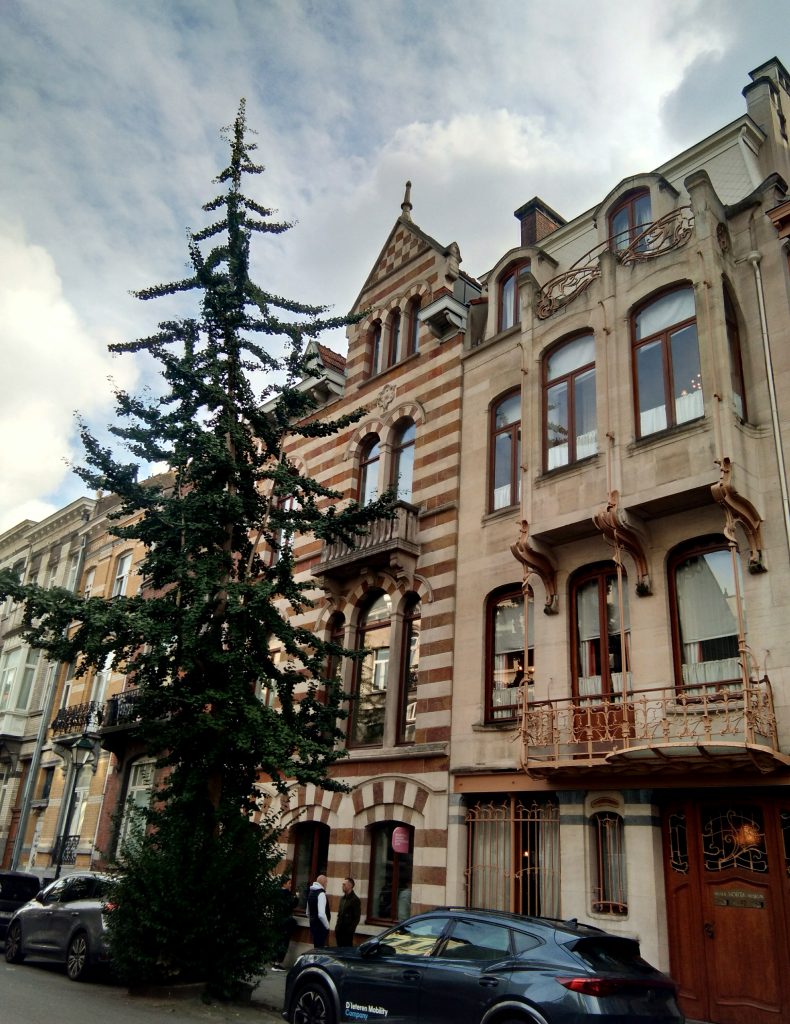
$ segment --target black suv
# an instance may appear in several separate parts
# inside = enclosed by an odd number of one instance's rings
[[[1,870],[0,875],[0,941],[5,939],[8,924],[14,912],[20,907],[34,898],[43,887],[41,879],[35,874],[26,872]]]
[[[561,921],[466,908],[440,908],[406,920],[356,948],[316,949],[299,957],[287,976],[283,1017],[291,1024],[336,1024],[361,1021],[393,1024],[578,1024],[589,1017],[600,1024],[630,1024],[634,1022],[680,1024],[685,1020],[676,1003],[676,987],[672,980],[640,958],[638,942],[572,921]]]

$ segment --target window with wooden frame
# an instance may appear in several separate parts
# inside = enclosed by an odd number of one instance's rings
[[[592,332],[586,332],[552,347],[543,359],[544,385],[544,419],[545,469],[552,470],[597,454],[596,380],[595,373],[595,338]]]
[[[372,591],[367,607],[362,612],[357,630],[356,648],[366,652],[363,658],[356,663],[348,740],[349,746],[381,746],[383,742],[392,640],[392,605],[390,597],[382,591]]]
[[[725,319],[730,362],[730,375],[733,407],[739,419],[744,423],[747,419],[746,392],[745,386],[740,338],[736,308],[726,283],[723,290]]]
[[[512,720],[517,716],[519,695],[526,681],[527,688],[526,699],[530,698],[529,687],[532,681],[534,666],[534,646],[532,642],[534,623],[533,603],[530,591],[528,603],[528,620],[525,632],[523,591],[520,585],[514,584],[488,595],[486,611],[486,643],[485,722]],[[525,641],[528,645],[525,660]]]
[[[626,915],[628,910],[626,875],[624,822],[620,815],[610,812],[602,812],[591,815],[591,820],[593,848],[593,867],[594,873],[592,910],[597,913],[621,916]]]
[[[676,686],[687,695],[741,687],[742,681],[738,635],[745,632],[745,610],[738,600],[742,587],[740,560],[730,550],[724,538],[710,537],[682,546],[671,553],[668,565]]]
[[[622,196],[610,212],[608,217],[610,242],[613,252],[619,252],[628,248],[638,238],[651,222],[652,218],[650,193],[648,189],[636,189]]]
[[[409,301],[408,308],[408,322],[407,326],[408,334],[406,350],[406,356],[412,355],[419,352],[419,331],[420,327],[419,314],[421,303],[420,297],[416,296]]]
[[[498,280],[498,319],[497,328],[499,332],[507,330],[520,322],[518,290],[518,284],[521,273],[530,268],[530,260],[522,260],[506,269]]]
[[[704,408],[694,293],[692,286],[683,286],[667,292],[639,307],[632,317],[632,335],[635,415],[637,437],[642,437],[704,417]]]
[[[379,436],[371,433],[363,442],[360,453],[360,470],[358,500],[360,504],[365,505],[375,500],[378,495],[378,479],[381,454]]]
[[[411,914],[414,841],[414,829],[409,825],[396,821],[387,821],[370,825],[370,848],[371,852],[367,912],[367,920],[386,922],[403,920]]]
[[[294,854],[292,875],[292,892],[297,898],[297,908],[305,912],[309,887],[318,875],[326,873],[327,868],[330,838],[330,826],[320,822],[304,822],[292,826],[291,837],[294,847]]]
[[[520,389],[514,389],[496,401],[491,407],[490,416],[489,495],[489,510],[494,511],[518,504],[520,497],[520,458],[521,424],[520,420],[521,404]]]
[[[421,609],[418,594],[410,594],[406,601],[403,619],[403,638],[401,660],[402,661],[399,700],[398,743],[413,743],[415,739],[418,682],[420,634],[421,630]]]
[[[369,333],[370,355],[370,375],[374,376],[382,371],[383,367],[383,349],[384,341],[381,320],[376,320],[371,327]]]
[[[396,491],[397,499],[411,504],[413,492],[413,474],[416,437],[416,427],[412,420],[405,420],[400,423],[396,434],[393,452],[391,485]]]
[[[571,585],[572,632],[571,646],[573,694],[576,700],[618,701],[630,688],[630,628],[626,574],[622,572],[622,586],[618,586],[616,569],[609,563],[584,570],[573,577]]]

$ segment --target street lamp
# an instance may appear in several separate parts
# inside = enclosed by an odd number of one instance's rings
[[[70,786],[70,792],[67,807],[67,812],[63,820],[62,833],[58,840],[55,878],[59,879],[64,859],[65,848],[69,839],[74,839],[78,842],[80,836],[72,837],[67,833],[73,816],[77,785],[83,767],[96,760],[95,740],[84,733],[69,749],[71,759],[72,771]]]

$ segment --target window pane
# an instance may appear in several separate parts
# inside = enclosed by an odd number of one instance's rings
[[[637,364],[637,379],[641,437],[665,429],[667,425],[667,420],[664,391],[663,362],[661,341],[655,341],[642,346],[636,350]]]
[[[510,953],[510,933],[508,928],[498,925],[472,921],[461,921],[455,922],[450,936],[441,952],[441,956],[456,960],[490,961],[501,960]]]
[[[506,426],[519,422],[520,418],[520,394],[516,392],[506,398],[496,407],[494,419],[494,429],[498,430]]]
[[[516,713],[519,689],[523,681],[525,668],[524,649],[525,634],[523,594],[500,599],[494,607],[492,628],[493,632],[493,663],[490,667],[491,679],[491,715],[494,720],[512,718]]]
[[[692,324],[671,335],[670,339],[673,371],[673,387],[676,420],[678,424],[703,416],[704,412],[702,386],[696,325]]]
[[[515,322],[514,312],[516,276],[513,272],[501,286],[500,299],[500,330],[505,330],[513,326]]]
[[[374,827],[372,835],[372,859],[371,882],[368,911],[370,917],[388,920],[401,920],[409,916],[411,909],[411,889],[413,858],[413,833],[409,827],[390,822]],[[396,828],[405,829],[408,834],[409,852],[396,852],[393,848],[393,834]],[[416,948],[403,948],[404,952],[419,954]],[[387,943],[392,940],[387,936]]]
[[[657,332],[695,316],[695,307],[693,289],[689,288],[684,288],[672,292],[658,299],[639,312],[635,318],[636,332],[636,340],[646,338]]]
[[[397,497],[401,500],[411,503],[412,497],[413,467],[414,461],[414,448],[416,429],[414,424],[410,424],[402,433],[395,454],[395,483],[397,491]]]
[[[508,432],[499,435],[495,438],[494,453],[494,510],[507,507],[514,504],[512,489],[513,445],[512,433]]]
[[[390,334],[389,363],[391,365],[399,361],[401,357],[400,348],[401,318],[400,313],[393,313],[390,324]]]
[[[574,397],[575,430],[576,438],[576,450],[575,455],[577,460],[593,455],[597,452],[596,392],[595,381],[595,370],[591,369],[577,376],[574,381],[575,392]]]
[[[687,685],[711,684],[740,680],[741,674],[738,652],[738,616],[732,558],[728,550],[718,550],[687,558],[677,567],[675,576],[681,652],[682,682]]]
[[[357,668],[357,683],[354,703],[351,739],[353,743],[363,745],[381,744],[383,739],[391,641],[391,627],[390,623],[391,603],[387,594],[379,596],[366,614],[360,636],[360,647],[366,648],[368,652]],[[382,624],[370,626],[377,622]]]
[[[635,226],[641,230],[651,221],[651,202],[649,193],[645,193],[635,198],[633,205]]]
[[[572,371],[595,361],[595,337],[591,334],[574,339],[553,352],[547,360],[547,380],[551,381]]]
[[[566,381],[548,389],[546,397],[547,405],[547,441],[548,469],[553,469],[557,467],[567,465],[569,460],[568,447],[568,385]]]
[[[417,697],[417,689],[419,661],[420,621],[420,607],[418,603],[409,612],[404,623],[404,669],[402,683],[400,737],[400,742],[413,742],[415,737]]]
[[[383,951],[388,955],[397,955],[429,956],[437,941],[447,924],[447,918],[434,917],[424,920],[411,922],[408,926],[401,926],[384,935],[382,941]]]

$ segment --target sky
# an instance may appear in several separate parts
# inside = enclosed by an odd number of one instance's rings
[[[790,66],[790,3],[783,0],[499,0],[62,0],[1,0],[0,13],[0,533],[25,519],[40,520],[86,492],[71,467],[82,459],[75,412],[101,437],[114,416],[114,388],[138,391],[154,383],[134,356],[109,356],[106,345],[150,334],[173,310],[133,298],[131,291],[184,276],[188,233],[208,223],[200,207],[216,193],[211,179],[227,162],[220,129],[232,123],[242,96],[266,174],[253,179],[252,196],[295,225],[289,233],[254,240],[254,277],[270,292],[348,312],[399,213],[407,178],[412,181],[413,220],[442,244],[459,243],[463,270],[477,278],[519,241],[513,212],[536,194],[568,220],[596,204],[624,177],[650,170],[744,113],[748,72],[776,55]],[[345,353],[342,333],[321,340]]]

